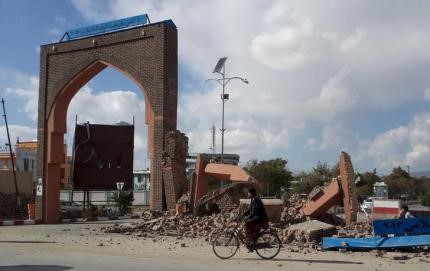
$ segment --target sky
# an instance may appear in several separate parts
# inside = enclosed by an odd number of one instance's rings
[[[430,1],[372,0],[318,0],[314,1],[266,0],[219,0],[209,1],[187,0],[38,0],[0,0],[0,96],[6,100],[7,113],[13,142],[19,136],[20,140],[36,139],[36,129],[39,70],[39,45],[59,41],[65,30],[140,14],[148,14],[152,22],[173,19],[178,30],[179,79],[178,128],[189,137],[189,152],[210,152],[211,139],[210,128],[213,124],[217,127],[217,150],[220,151],[221,101],[219,84],[204,81],[217,76],[212,71],[218,59],[227,55],[226,70],[227,76],[240,76],[248,79],[249,84],[233,81],[226,87],[231,99],[226,104],[225,153],[239,153],[242,164],[251,159],[263,160],[279,157],[287,159],[289,168],[295,172],[312,169],[319,161],[333,165],[338,161],[340,151],[347,151],[351,156],[355,169],[362,172],[376,168],[378,173],[387,174],[394,166],[410,167],[412,172],[430,169],[430,15]],[[79,122],[105,123],[111,124],[120,120],[129,122],[136,116],[135,151],[135,168],[146,168],[147,132],[144,122],[144,97],[136,85],[114,69],[108,69],[95,76],[73,99],[68,110],[68,124],[67,143],[71,146],[76,114]],[[0,145],[7,141],[3,120],[0,124]]]

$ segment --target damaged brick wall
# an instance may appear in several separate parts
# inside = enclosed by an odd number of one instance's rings
[[[187,189],[186,168],[186,157],[188,150],[188,138],[178,130],[167,133],[165,137],[165,150],[163,154],[162,169],[167,209],[174,209],[178,200]]]
[[[341,152],[339,167],[340,167],[340,172],[341,184],[344,195],[343,194],[343,199],[345,214],[345,221],[346,225],[350,225],[352,223],[357,221],[357,214],[359,209],[356,189],[355,180],[355,174],[351,160],[350,156],[345,152]]]

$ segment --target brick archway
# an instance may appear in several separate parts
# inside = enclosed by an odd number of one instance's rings
[[[66,126],[67,108],[74,95],[90,80],[108,66],[114,67],[135,82],[143,92],[145,99],[145,121],[148,126],[148,157],[151,161],[151,199],[150,204],[153,209],[161,210],[165,208],[165,204],[162,165],[162,155],[164,151],[164,139],[167,133],[176,130],[177,106],[177,29],[171,21],[166,21],[140,27],[72,41],[43,45],[41,49],[40,83],[39,88],[38,145],[38,152],[37,175],[43,179],[43,196],[36,196],[36,217],[47,223],[56,223],[60,221],[59,212],[60,166],[64,157],[62,151]]]

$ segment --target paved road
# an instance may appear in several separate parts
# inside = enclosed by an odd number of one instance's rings
[[[220,270],[220,266],[215,265],[209,266],[207,264],[195,263],[184,261],[179,262],[174,260],[164,259],[155,259],[119,256],[114,256],[99,254],[93,254],[70,252],[45,253],[39,249],[34,251],[10,249],[14,244],[0,243],[0,271],[59,271],[68,270],[91,271],[113,271],[124,270],[128,271],[137,270],[164,270],[168,271],[173,270],[183,271],[190,270]]]
[[[103,227],[116,222],[96,222],[98,223],[21,226],[0,226],[0,271],[56,271],[69,270],[96,271],[173,270],[183,271],[244,270],[279,270],[352,271],[372,270],[389,271],[404,271],[427,270],[430,262],[428,258],[416,258],[406,261],[394,261],[384,258],[377,258],[369,253],[360,253],[342,254],[338,252],[326,252],[310,251],[306,253],[293,253],[285,249],[272,261],[261,260],[256,254],[248,254],[242,249],[230,260],[223,261],[214,256],[209,244],[203,240],[187,239],[171,237],[147,237],[129,236],[121,234],[108,234],[103,231]]]

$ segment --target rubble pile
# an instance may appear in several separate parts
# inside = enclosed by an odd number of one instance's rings
[[[304,222],[306,219],[305,215],[302,213],[300,211],[305,204],[306,204],[307,200],[306,198],[301,196],[298,194],[293,194],[286,200],[285,205],[285,206],[281,215],[281,222],[286,225],[296,224],[297,223]]]
[[[278,230],[279,235],[283,243],[289,243],[302,244],[307,243],[316,244],[320,242],[322,237],[329,237],[333,236],[336,232],[336,227],[330,224],[325,223],[317,220],[310,220],[302,223],[294,224],[282,230]]]
[[[337,226],[337,235],[333,236],[336,237],[371,237],[372,235],[372,228],[370,223],[368,222],[356,222],[347,226],[341,227],[343,226]]]
[[[138,223],[131,223],[117,224],[104,228],[104,232],[115,233],[132,234],[141,237],[151,237],[155,235],[162,236],[171,236],[181,238],[185,237],[190,238],[203,238],[207,241],[210,241],[213,235],[218,231],[227,227],[233,227],[237,224],[235,222],[239,214],[238,209],[228,212],[199,217],[190,215],[176,216],[166,212],[163,216]]]
[[[224,229],[236,226],[236,222],[240,212],[238,208],[227,212],[223,212],[207,216],[194,216],[190,214],[176,216],[173,212],[152,212],[150,215],[146,214],[143,222],[117,224],[103,228],[104,231],[110,233],[118,233],[146,238],[156,238],[162,236],[172,236],[178,239],[187,238],[198,238],[207,241],[212,241],[215,234]],[[362,237],[371,235],[371,229],[369,223],[355,223],[345,227],[331,225],[317,220],[305,221],[306,219],[299,214],[300,207],[303,204],[301,196],[294,196],[290,198],[289,206],[290,212],[286,212],[290,225],[283,223],[270,224],[270,227],[276,230],[283,243],[288,245],[293,252],[303,252],[321,249],[319,245],[322,237],[332,236],[347,237]],[[298,211],[291,211],[293,209]]]
[[[246,198],[248,189],[253,188],[260,189],[258,182],[241,182],[239,183],[233,183],[217,189],[205,195],[199,199],[195,207],[194,211],[194,215],[199,216],[207,215],[212,213],[221,211],[226,212],[233,209],[238,208],[241,198]]]

